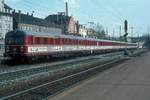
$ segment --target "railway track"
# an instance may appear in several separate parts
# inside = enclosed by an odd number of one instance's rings
[[[53,79],[50,80],[55,80],[57,78],[61,78],[57,76],[62,76],[67,75],[73,72],[72,70],[74,70],[74,73],[79,71],[80,70],[84,70],[90,67],[98,62],[102,64],[108,61],[112,60],[114,59],[109,57],[112,56],[112,55],[117,58],[122,56],[122,53],[117,53],[113,54],[110,54],[98,56],[94,56],[79,58],[75,60],[71,60],[64,62],[58,62],[50,64],[46,64],[43,66],[29,67],[27,68],[21,69],[15,68],[18,70],[5,70],[5,71],[0,73],[0,92],[0,96],[3,96],[5,94],[7,95],[6,91],[1,91],[4,90],[11,91],[11,92],[8,92],[8,94],[14,91],[13,90],[17,89],[16,88],[15,85],[17,84],[18,85],[21,87],[19,84],[21,84],[21,85],[27,82],[28,83],[30,83],[29,80],[33,80],[31,82],[34,80],[38,79],[36,78],[49,77],[57,77]],[[27,85],[29,84],[25,84],[26,87],[23,89],[26,89],[27,86],[29,88],[32,88]],[[30,86],[36,86],[34,85],[36,84],[32,85]],[[17,92],[21,90],[20,88]],[[15,87],[13,88],[11,87]],[[65,73],[66,72],[68,73]]]
[[[63,60],[65,59],[60,59],[59,61],[59,59],[53,62],[48,63],[50,62],[44,63],[35,64],[25,65],[27,64],[19,65],[12,65],[14,66],[10,65],[6,65],[5,63],[5,65],[1,63],[0,64],[0,73],[5,73],[13,71],[24,70],[34,68],[42,67],[43,66],[52,65],[56,63],[59,64],[66,62],[67,63],[78,60],[86,59],[94,57],[105,57],[109,56],[120,55],[124,53],[122,52],[116,52],[114,53],[102,54],[95,56],[96,55],[92,56],[81,57],[77,57],[68,59]]]
[[[61,71],[67,70],[70,69],[71,69],[71,70],[79,67],[75,67],[74,66],[75,63],[76,65],[77,66],[81,65],[76,63],[80,63],[82,62],[83,64],[88,63],[92,63],[94,59],[95,60],[97,59],[93,58],[90,58],[92,59],[84,59],[79,61],[75,61],[70,63],[59,64],[47,66],[40,67],[38,68],[34,68],[22,70],[10,72],[8,73],[4,73],[0,74],[1,78],[0,76],[0,85],[4,85],[4,84],[6,85],[16,82],[24,80],[28,80],[33,77],[37,77],[42,75],[45,76],[51,74],[49,75],[53,75]]]
[[[106,55],[85,57],[79,58],[75,60],[69,60],[65,62],[61,62],[51,63],[53,64],[46,63],[47,66],[40,66],[34,67],[31,65],[30,67],[22,69],[12,70],[5,71],[1,73],[0,74],[2,76],[0,79],[1,84],[0,82],[1,87],[4,87],[9,84],[10,86],[17,83],[17,85],[21,88],[22,83],[23,84],[26,84],[22,89],[15,90],[15,88],[9,87],[12,91],[2,94],[1,89],[0,92],[0,96],[2,100],[8,99],[12,98],[11,99],[17,100],[16,99],[20,100],[24,99],[24,97],[30,97],[25,99],[29,99],[34,98],[35,94],[34,93],[39,94],[43,94],[47,97],[47,95],[49,95],[54,94],[64,89],[68,86],[69,86],[70,82],[69,80],[71,80],[76,83],[77,82],[79,82],[78,79],[72,80],[71,76],[75,76],[83,72],[87,72],[90,70],[100,68],[100,71],[102,71],[108,68],[107,66],[116,62],[118,62],[128,58],[124,57],[122,52],[118,52],[120,53],[114,53],[108,54]],[[54,89],[56,86],[55,85],[57,82],[62,84],[57,86],[59,87],[58,89]],[[16,82],[20,82],[22,81],[25,80],[25,82],[23,83],[23,81],[20,85]],[[64,85],[61,83],[64,83],[65,84],[69,82],[69,84],[65,86],[61,86]],[[42,90],[42,89],[46,89],[47,90],[46,92],[43,91]],[[91,75],[89,76],[91,76],[92,72],[85,76]],[[40,79],[37,80],[34,80],[35,77]],[[69,79],[67,80],[69,81],[61,82],[65,80],[65,79]],[[40,90],[38,93],[36,89],[38,89]],[[44,87],[48,85],[49,86],[50,84],[50,87]],[[43,95],[40,97],[38,98],[43,98]],[[43,82],[43,76],[45,80]],[[27,96],[26,95],[26,94],[31,94]],[[35,83],[36,84],[31,84],[31,83]],[[34,95],[30,95],[33,93],[34,94]],[[46,95],[44,94],[46,93],[48,94]],[[82,77],[81,75],[79,78]],[[47,91],[51,91],[49,92],[47,92]],[[31,81],[26,81],[29,80]],[[25,83],[30,83],[28,84]],[[28,86],[31,85],[30,87]],[[30,92],[32,93],[28,93],[29,92]],[[19,99],[18,97],[19,95]]]
[[[92,66],[93,65],[89,65],[93,67],[91,67],[83,70],[81,70],[75,73],[72,73],[68,75],[46,83],[33,87],[32,88],[21,91],[14,93],[11,94],[7,96],[5,96],[1,98],[0,99],[4,100],[8,99],[15,100],[34,100],[32,99],[36,100],[40,100],[44,98],[47,99],[47,97],[54,95],[54,94],[59,92],[67,88],[69,87],[67,86],[72,86],[72,85],[77,83],[95,74],[105,70],[112,67],[113,65],[114,64],[119,63],[119,62],[124,60],[127,59],[123,57],[119,57],[114,60],[110,60],[110,61],[104,64],[100,65],[96,64]]]

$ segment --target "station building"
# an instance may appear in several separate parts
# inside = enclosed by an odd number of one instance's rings
[[[72,35],[77,35],[77,23],[74,18],[73,16],[68,16],[64,14],[66,13],[57,13],[59,14],[55,14],[47,16],[45,19],[48,23],[50,23],[54,25],[58,25],[62,28],[63,34],[68,34],[69,35],[74,34]]]
[[[21,13],[21,11],[17,12],[15,10],[12,12],[13,20],[13,30],[17,29],[20,30],[28,31],[39,32],[47,32],[57,34],[61,34],[62,32],[61,28],[57,25],[57,27],[55,24],[55,26],[50,23],[48,23],[45,19],[34,17],[33,14],[26,13],[28,14]]]
[[[7,32],[12,30],[13,28],[13,22],[12,11],[10,7],[5,4],[3,0],[0,0],[0,50],[3,50],[4,48],[4,43],[5,35]]]

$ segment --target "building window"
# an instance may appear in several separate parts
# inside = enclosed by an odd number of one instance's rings
[[[2,29],[2,24],[0,22],[0,29]]]

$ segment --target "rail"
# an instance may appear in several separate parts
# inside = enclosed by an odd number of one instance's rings
[[[86,73],[88,73],[92,71],[97,71],[97,69],[102,68],[106,66],[111,65],[120,61],[124,60],[126,58],[120,58],[118,59],[105,64],[98,66],[96,66],[92,68],[90,68],[86,70],[73,74],[59,79],[46,83],[32,88],[18,92],[19,93],[15,93],[4,97],[0,98],[2,100],[10,99],[11,98],[20,96],[26,94],[24,95],[29,94],[30,94],[30,92],[34,93],[31,91],[38,91],[36,90],[40,91],[40,89],[42,89],[44,87],[55,83],[69,79],[77,76],[81,76]],[[48,97],[51,95],[47,96]]]

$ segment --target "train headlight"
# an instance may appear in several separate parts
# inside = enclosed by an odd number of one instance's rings
[[[21,52],[23,52],[23,48],[24,49],[22,45],[20,49],[21,49]]]
[[[18,48],[13,48],[13,52],[14,50],[16,53],[17,49]]]
[[[9,50],[9,46],[6,46],[6,49]]]
[[[9,49],[7,49],[6,52],[9,52]]]
[[[9,46],[6,47],[6,52],[9,52]]]

